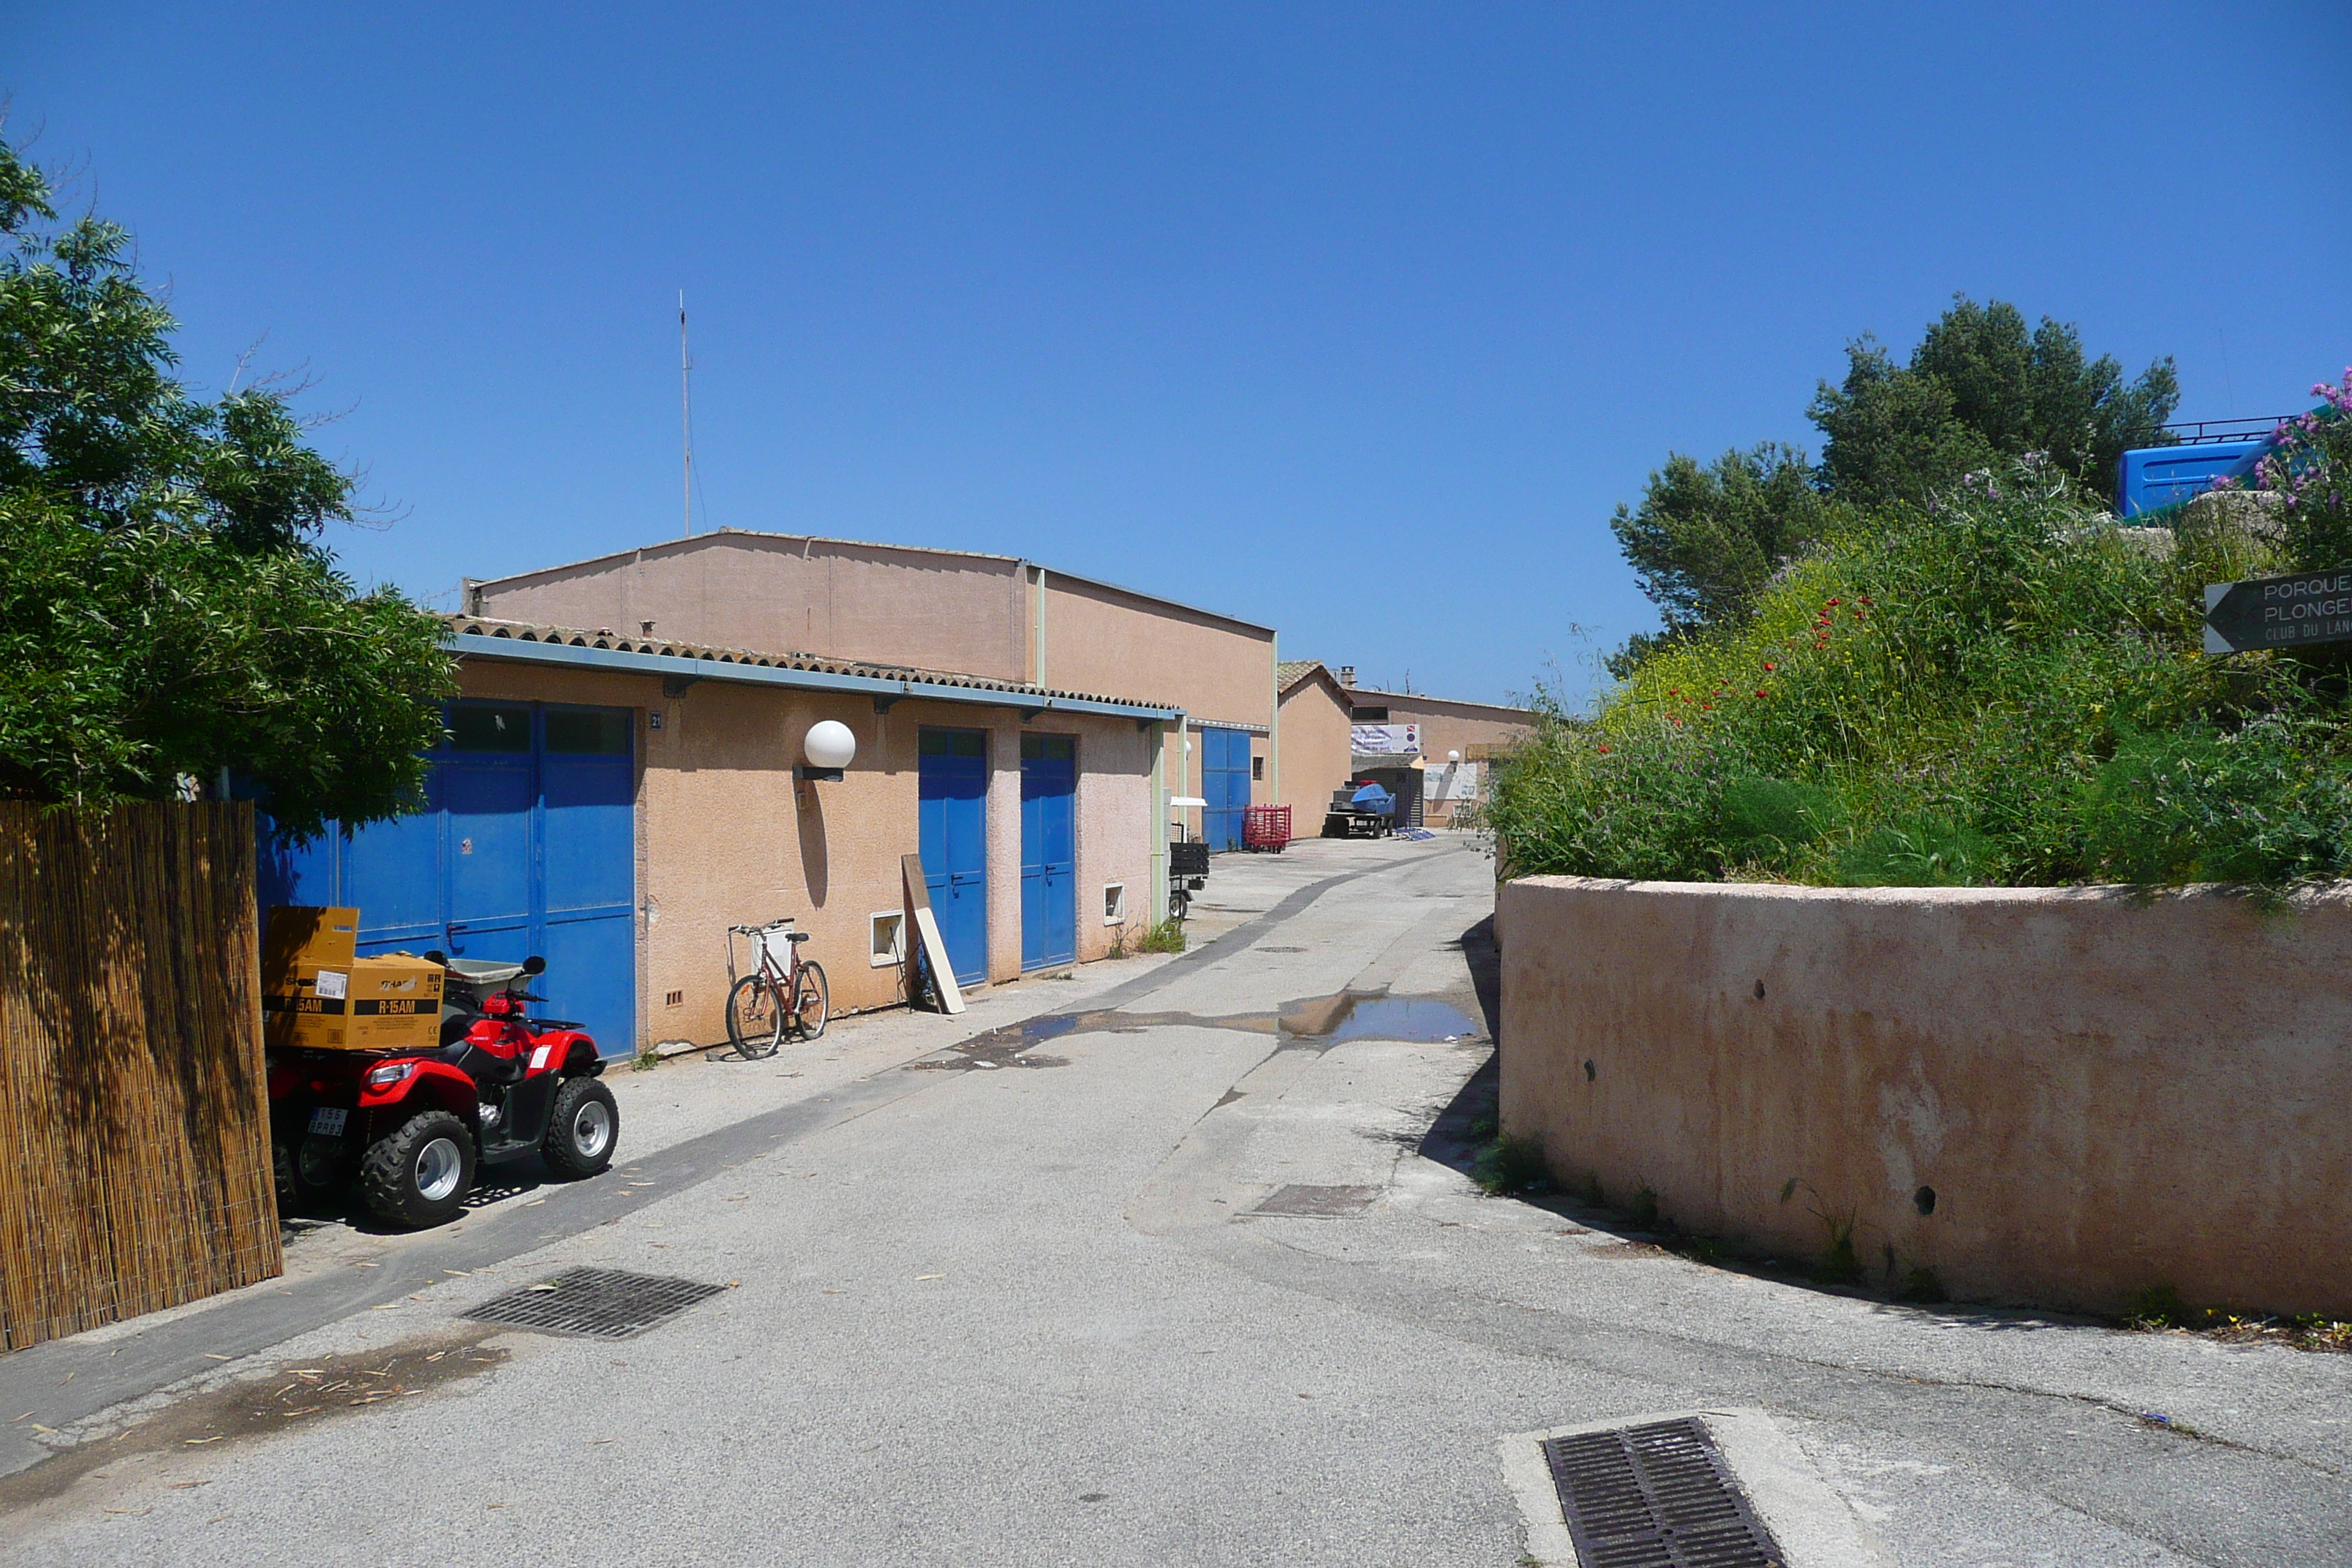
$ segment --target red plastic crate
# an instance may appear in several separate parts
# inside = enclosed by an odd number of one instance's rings
[[[1286,805],[1254,805],[1244,808],[1244,846],[1245,849],[1282,851],[1291,837],[1291,808]]]

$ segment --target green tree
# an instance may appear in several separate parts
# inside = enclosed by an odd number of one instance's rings
[[[280,830],[308,837],[331,816],[359,824],[406,810],[422,792],[421,752],[439,739],[438,699],[455,688],[439,622],[391,588],[358,595],[317,537],[329,521],[351,519],[354,480],[305,444],[300,422],[277,390],[255,386],[201,402],[173,377],[172,317],[132,272],[124,229],[91,215],[58,227],[50,184],[39,170],[0,142],[0,795],[36,801],[92,803],[172,795],[184,775],[209,780],[223,767],[243,770],[263,788]]]
[[[2122,450],[2169,440],[2160,427],[2178,404],[2178,382],[2169,358],[2158,361],[2128,384],[2112,355],[2086,361],[2076,329],[2046,317],[2032,330],[2016,306],[1997,300],[1981,306],[1960,294],[1901,364],[1868,333],[1848,343],[1848,372],[1841,386],[1821,384],[1809,415],[1826,438],[1821,464],[1810,469],[1801,450],[1773,443],[1727,454],[1710,467],[1676,453],[1650,476],[1638,507],[1619,506],[1611,524],[1644,594],[1657,605],[1665,626],[1657,634],[1638,634],[1605,661],[1612,673],[1622,679],[1651,653],[1706,628],[1739,626],[1769,578],[1842,515],[1926,504],[1974,471],[1998,472],[2032,454],[2088,494],[2109,493]]]
[[[1681,454],[1670,454],[1664,468],[1651,474],[1638,507],[1618,506],[1611,525],[1644,595],[1658,605],[1666,627],[1662,635],[1638,637],[1609,661],[1614,674],[1654,647],[1708,626],[1738,624],[1772,574],[1788,559],[1822,534],[1835,506],[1816,489],[1804,452],[1769,441],[1748,451],[1729,450],[1710,466]]]
[[[2129,384],[2113,355],[2086,361],[2076,328],[2045,317],[2031,331],[2018,308],[1998,300],[1980,306],[1963,295],[1927,331],[1906,363],[1900,365],[1867,333],[1848,345],[1849,372],[1841,386],[1822,383],[1809,414],[1825,437],[1819,481],[1830,493],[1864,507],[1895,501],[1922,503],[1973,469],[1995,468],[2030,453],[2041,453],[2088,495],[2111,493],[2118,458],[2126,447],[2163,442],[2162,425],[2178,405],[2179,387],[2171,359],[2159,359]]]

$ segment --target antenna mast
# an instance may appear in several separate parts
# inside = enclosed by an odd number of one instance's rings
[[[682,476],[683,516],[685,537],[692,535],[692,468],[690,396],[690,376],[691,362],[688,351],[687,315],[682,289],[678,294],[680,331],[683,469]]]

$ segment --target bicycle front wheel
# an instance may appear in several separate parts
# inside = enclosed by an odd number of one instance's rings
[[[793,983],[791,1013],[794,1026],[803,1041],[814,1040],[823,1034],[829,1017],[829,992],[825,976],[820,964],[804,961],[798,967]]]
[[[757,973],[740,977],[730,991],[726,1006],[730,1040],[740,1058],[751,1058],[770,1057],[780,1047],[786,1025],[786,1013],[766,974]]]

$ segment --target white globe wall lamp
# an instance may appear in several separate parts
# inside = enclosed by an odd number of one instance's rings
[[[803,752],[807,763],[793,770],[796,780],[803,782],[842,782],[845,769],[855,758],[856,747],[856,737],[848,726],[837,721],[824,720],[812,726],[803,738]]]

